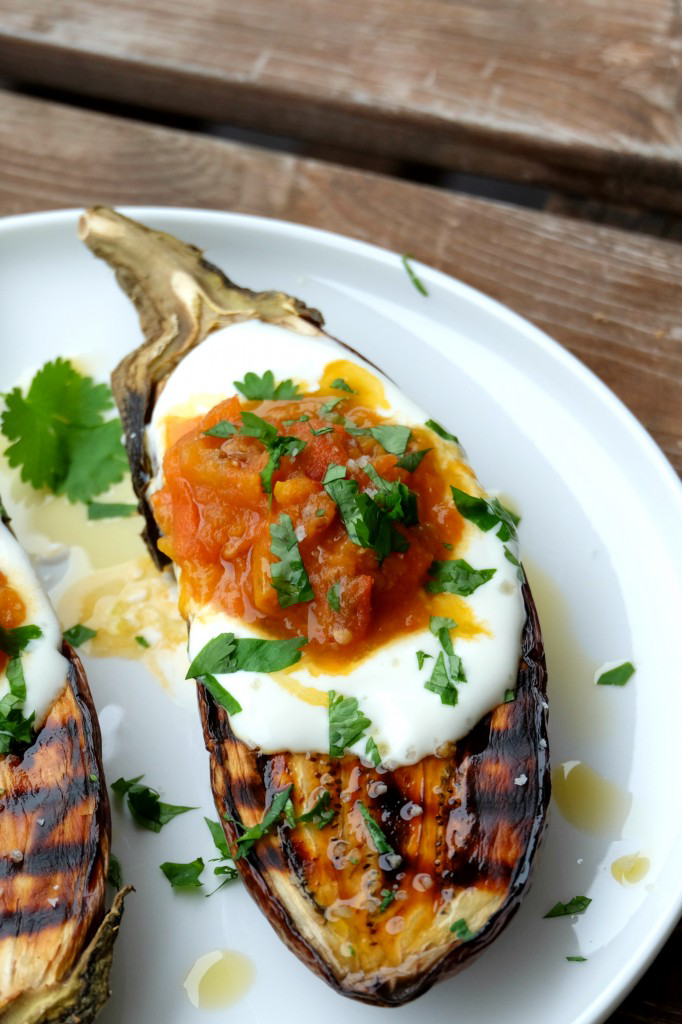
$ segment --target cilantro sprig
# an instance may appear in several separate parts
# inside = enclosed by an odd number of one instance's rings
[[[5,409],[2,414],[0,428],[5,437],[12,442],[6,450],[9,465],[21,468],[21,478],[36,489],[46,488],[55,494],[65,494],[69,501],[86,503],[122,479],[128,468],[126,455],[121,440],[121,427],[119,419],[105,419],[104,414],[113,407],[111,392],[106,383],[95,384],[91,378],[80,374],[67,359],[58,358],[45,364],[35,375],[25,395],[17,386],[5,396]]]
[[[302,559],[292,521],[288,514],[282,512],[277,523],[271,523],[269,527],[271,539],[271,552],[279,561],[271,564],[272,587],[276,590],[280,607],[284,609],[295,604],[308,602],[314,599],[314,593]]]
[[[233,381],[234,385],[244,396],[248,400],[285,400],[294,399],[299,396],[299,387],[293,383],[290,378],[275,385],[274,373],[270,370],[266,370],[262,377],[253,372],[247,372],[243,381]]]
[[[329,721],[329,752],[331,757],[343,757],[345,750],[364,736],[367,729],[371,726],[371,722],[359,709],[359,704],[357,698],[348,698],[331,690],[328,695]]]
[[[461,596],[469,596],[479,587],[490,580],[496,574],[496,569],[475,569],[463,559],[442,561],[433,561],[427,573],[431,578],[425,585],[426,592],[434,594],[445,592]]]

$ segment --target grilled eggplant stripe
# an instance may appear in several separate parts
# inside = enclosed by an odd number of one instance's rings
[[[331,792],[336,818],[327,827],[278,825],[236,864],[249,891],[289,948],[340,993],[376,1005],[400,1005],[427,990],[437,979],[454,973],[492,941],[518,908],[544,830],[549,793],[545,689],[546,674],[540,629],[529,587],[523,593],[527,612],[515,700],[491,712],[444,758],[431,757],[391,774],[378,773],[349,756],[337,760],[284,753],[261,756],[233,736],[227,716],[200,684],[198,694],[216,804],[229,843],[237,842],[236,819],[248,827],[260,820],[274,793],[292,782],[296,811],[310,807],[321,784]],[[108,261],[139,312],[146,341],[113,372],[112,384],[124,425],[134,483],[147,523],[147,543],[158,566],[165,561],[156,548],[159,531],[145,497],[152,471],[143,436],[157,397],[176,364],[212,331],[254,317],[314,338],[324,336],[319,315],[279,292],[257,294],[234,286],[223,274],[204,262],[199,250],[98,207],[83,217],[80,235],[96,255]],[[361,799],[401,859],[400,865],[376,854],[357,804]],[[463,917],[476,938],[462,942],[449,927]],[[381,894],[387,890],[396,894],[383,911]],[[406,806],[418,806],[422,813],[401,815]]]

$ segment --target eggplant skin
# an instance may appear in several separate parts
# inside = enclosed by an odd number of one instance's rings
[[[351,754],[339,759],[286,752],[263,756],[235,737],[225,711],[199,683],[198,696],[215,802],[228,842],[234,845],[242,829],[258,823],[277,792],[291,784],[295,815],[308,810],[326,788],[336,815],[325,827],[281,822],[236,862],[248,891],[288,947],[312,970],[343,995],[374,1005],[399,1006],[417,997],[437,981],[457,972],[498,935],[519,907],[543,836],[550,794],[545,660],[539,620],[529,587],[524,584],[526,614],[515,699],[497,707],[447,753],[391,772],[369,768]],[[155,547],[159,532],[145,496],[152,472],[142,438],[157,396],[180,359],[216,329],[244,319],[257,318],[309,336],[323,336],[321,315],[280,292],[254,293],[238,287],[203,259],[200,250],[136,223],[107,208],[96,207],[83,214],[79,235],[95,254],[109,263],[139,312],[146,340],[113,371],[112,386],[123,422],[134,484],[147,525],[146,540],[156,564],[164,564]],[[401,859],[399,865],[379,855],[359,807],[361,802]]]
[[[4,1024],[38,1024],[42,1022],[92,1022],[109,995],[108,976],[126,891],[117,895],[109,914],[105,916],[105,895],[111,835],[110,807],[102,769],[100,730],[84,670],[77,653],[65,642],[62,652],[69,663],[65,688],[51,708],[32,745],[20,755],[6,755],[0,759],[0,1020]]]

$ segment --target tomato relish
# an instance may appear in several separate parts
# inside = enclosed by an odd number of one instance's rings
[[[434,436],[427,428],[412,428],[405,454],[431,449],[412,472],[398,465],[399,455],[391,454],[371,434],[358,431],[390,423],[367,402],[367,395],[327,390],[287,400],[245,401],[236,396],[221,402],[201,418],[165,420],[169,445],[163,460],[164,485],[150,497],[162,535],[158,546],[181,570],[181,612],[186,616],[212,601],[233,616],[274,637],[307,636],[306,659],[328,664],[341,659],[353,660],[400,634],[427,628],[434,609],[424,588],[432,561],[450,558],[464,528],[434,448]],[[382,560],[374,549],[353,542],[336,503],[322,484],[330,466],[344,467],[346,480],[357,482],[358,493],[378,494],[367,467],[389,483],[402,482],[416,497],[417,523],[394,522],[399,542]],[[289,517],[314,597],[281,608],[279,591],[274,588],[272,566],[280,560],[273,552],[271,525],[280,523],[283,514]],[[306,442],[297,453],[281,455],[267,494],[261,475],[268,465],[269,449],[260,439],[242,434],[244,412],[252,413],[276,429],[277,436]],[[209,436],[205,432],[227,422],[236,430],[228,437]]]
[[[0,572],[0,625],[7,630],[19,626],[26,620],[26,607],[20,595],[9,583],[5,575]],[[8,656],[0,650],[0,672],[3,671],[8,661]]]

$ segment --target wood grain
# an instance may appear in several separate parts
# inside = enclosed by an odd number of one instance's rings
[[[510,179],[536,182],[625,202],[682,210],[682,129],[680,81],[682,22],[679,0],[422,0],[382,0],[370,4],[361,0],[163,0],[0,0],[0,66],[5,76],[103,98],[227,122],[256,129]]]
[[[218,208],[277,217],[338,231],[415,255],[496,297],[541,326],[579,356],[620,395],[658,439],[679,471],[682,461],[682,250],[673,244],[467,198],[359,172],[61,106],[0,92],[0,215],[94,203],[151,203]],[[682,931],[679,927],[649,971],[608,1024],[682,1024],[682,983],[679,965]]]

